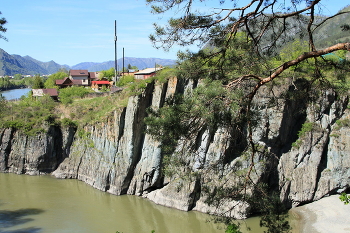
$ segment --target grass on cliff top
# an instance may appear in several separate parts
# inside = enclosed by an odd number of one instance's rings
[[[5,101],[1,103],[0,124],[0,128],[13,128],[22,130],[26,135],[35,135],[40,132],[44,132],[49,125],[75,126],[76,127],[83,126],[87,124],[95,124],[101,122],[105,122],[113,115],[114,111],[121,111],[122,108],[126,106],[128,99],[128,95],[124,92],[123,92],[109,96],[91,98],[76,98],[68,105],[53,101],[48,95],[40,98],[35,98],[31,96],[28,96],[19,101]]]
[[[50,97],[46,96],[36,99],[31,96],[28,96],[19,101],[2,102],[1,111],[0,117],[1,115],[0,127],[5,128],[12,128],[19,129],[23,130],[25,134],[31,135],[35,135],[36,133],[44,131],[45,126],[51,124],[55,124],[56,114],[55,116],[54,110],[57,105]]]
[[[113,115],[114,111],[121,111],[121,109],[127,105],[128,95],[124,92],[122,92],[117,94],[109,96],[105,96],[90,98],[75,99],[70,105],[66,105],[60,104],[56,107],[56,112],[59,113],[61,119],[66,118],[76,122],[79,125],[93,124],[107,121],[109,117]]]
[[[85,125],[91,125],[106,122],[112,117],[115,111],[120,111],[127,106],[129,96],[141,94],[149,82],[156,80],[160,82],[165,82],[170,71],[166,69],[166,72],[162,72],[160,76],[144,80],[135,80],[128,78],[124,81],[123,86],[124,90],[120,92],[107,96],[93,97],[84,97],[89,91],[85,93],[81,93],[81,88],[72,88],[63,91],[69,93],[63,97],[66,101],[63,103],[53,101],[48,95],[37,99],[30,94],[19,101],[8,101],[0,100],[0,128],[12,128],[19,129],[28,135],[35,135],[40,132],[44,132],[50,125],[57,125],[81,127]],[[77,89],[79,95],[75,96],[72,90]]]

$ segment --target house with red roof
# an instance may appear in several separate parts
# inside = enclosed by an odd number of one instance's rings
[[[103,88],[101,87],[105,87],[109,89],[112,87],[114,82],[112,80],[111,82],[106,80],[106,79],[99,80],[99,76],[100,72],[88,72],[88,70],[70,70],[69,73],[69,77],[67,77],[61,80],[56,80],[56,85],[62,88],[73,86],[91,86],[91,88],[98,89],[96,90]]]
[[[55,81],[56,85],[60,87],[61,88],[69,87],[73,85],[73,84],[72,80],[68,77],[65,78],[61,80],[57,80]]]
[[[147,68],[143,70],[137,71],[139,72],[134,73],[134,78],[137,79],[145,79],[155,76],[157,71],[161,70],[162,68],[163,67],[160,67],[156,68]]]
[[[53,88],[49,88],[51,89],[32,89],[33,97],[41,97],[45,95],[47,95],[51,97],[52,99],[57,100],[58,100],[58,93],[57,89]]]
[[[111,81],[102,80],[98,80],[100,81],[92,81],[91,84],[91,88],[96,89],[100,89],[104,87],[109,88],[111,88],[113,85],[113,81],[109,82]]]
[[[69,77],[67,77],[61,80],[57,80],[55,81],[58,86],[62,88],[73,86],[90,86],[91,80],[94,80],[97,72],[88,72],[88,70],[70,70],[69,73]],[[93,78],[89,77],[92,76]]]
[[[89,72],[89,80],[91,81],[95,81],[99,80],[99,76],[101,72]]]
[[[72,81],[74,85],[83,86],[89,86],[89,74],[88,70],[70,70],[69,73],[69,77]]]

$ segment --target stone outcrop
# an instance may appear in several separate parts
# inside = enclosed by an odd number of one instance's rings
[[[306,98],[302,83],[296,88],[281,88],[274,90],[262,89],[257,98],[255,111],[260,114],[260,119],[253,133],[253,141],[266,151],[256,155],[252,160],[248,155],[236,153],[242,150],[232,138],[230,132],[224,128],[199,132],[196,141],[198,146],[195,152],[188,152],[185,160],[188,168],[180,168],[172,176],[162,173],[163,155],[160,142],[145,133],[146,127],[143,120],[146,116],[148,107],[159,108],[164,104],[166,98],[178,92],[183,93],[194,88],[197,84],[193,82],[180,82],[174,78],[163,84],[149,84],[141,95],[130,97],[127,107],[114,112],[107,122],[96,126],[87,126],[83,129],[64,128],[48,126],[47,131],[33,136],[28,136],[15,129],[0,129],[0,171],[34,175],[50,173],[58,178],[66,178],[79,179],[100,190],[119,195],[126,194],[143,196],[159,204],[187,211],[192,210],[215,213],[219,212],[239,218],[245,218],[250,207],[245,203],[238,200],[234,202],[223,200],[220,206],[213,207],[206,204],[207,193],[203,190],[212,187],[235,185],[243,173],[250,169],[253,161],[255,170],[250,174],[253,182],[266,182],[279,190],[281,199],[291,207],[314,201],[328,195],[348,189],[350,182],[350,160],[348,156],[350,151],[350,114],[347,108],[348,100],[345,96],[341,98],[331,91],[326,91],[317,99]],[[310,123],[311,129],[298,136],[304,123]],[[179,148],[186,143],[187,138],[179,141]],[[255,190],[247,190],[249,194]]]

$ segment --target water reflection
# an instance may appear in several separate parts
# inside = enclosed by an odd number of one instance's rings
[[[18,229],[13,231],[11,230],[6,231],[5,229],[24,224],[34,220],[33,218],[28,218],[28,216],[35,215],[37,215],[44,212],[43,210],[39,209],[30,208],[30,209],[8,210],[0,210],[0,232],[3,233],[20,232],[25,233],[33,233],[40,232],[40,228],[30,227],[31,228]]]
[[[185,212],[157,205],[141,197],[129,196],[117,196],[102,192],[91,187],[82,182],[75,180],[61,180],[46,176],[32,176],[8,174],[4,174],[0,173],[0,200],[2,200],[0,207],[0,211],[11,211],[14,213],[20,209],[37,209],[41,210],[40,214],[27,215],[17,219],[21,220],[26,219],[30,221],[23,221],[20,226],[15,224],[8,224],[6,228],[7,232],[18,232],[26,230],[28,232],[48,232],[53,233],[73,232],[77,233],[114,232],[118,231],[126,233],[150,233],[152,229],[157,233],[172,233],[184,232],[188,233],[195,232],[207,233],[224,232],[223,230],[218,229],[219,224],[209,223],[205,223],[210,217],[204,214],[196,212]],[[2,228],[0,232],[3,233]]]
[[[79,180],[62,180],[53,178],[49,176],[31,176],[0,173],[0,232],[12,233],[16,232],[31,233],[97,233],[113,233],[117,231],[125,233],[150,233],[153,229],[157,233],[177,233],[181,232],[188,233],[224,233],[224,226],[207,220],[212,220],[211,216],[194,211],[186,212],[158,205],[144,198],[126,195],[116,196],[97,190]],[[259,218],[255,217],[242,222],[242,232],[258,233],[263,231],[259,225]],[[6,232],[1,222],[7,219]],[[252,230],[248,231],[245,226],[249,226]]]
[[[20,99],[22,95],[27,95],[30,90],[31,92],[31,89],[29,88],[25,88],[21,89],[16,89],[4,91],[0,92],[0,94],[2,94],[5,98],[7,100],[11,100]]]

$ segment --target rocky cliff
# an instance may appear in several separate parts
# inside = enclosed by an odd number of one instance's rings
[[[28,136],[15,129],[0,129],[0,171],[34,175],[45,173],[49,173],[59,178],[72,178],[81,180],[100,190],[119,195],[126,194],[143,196],[159,204],[187,211],[194,210],[205,212],[223,212],[241,218],[245,217],[248,206],[238,200],[234,202],[222,200],[220,206],[213,207],[206,205],[204,187],[227,185],[234,185],[239,178],[239,174],[254,166],[251,178],[253,182],[266,182],[280,191],[281,200],[291,207],[314,201],[328,195],[348,189],[350,182],[350,160],[348,156],[350,148],[350,123],[347,97],[340,97],[330,90],[317,93],[318,98],[309,98],[304,82],[281,88],[262,88],[255,103],[255,111],[260,119],[254,131],[253,140],[263,149],[264,153],[258,153],[253,158],[245,154],[237,155],[236,150],[240,150],[225,128],[198,132],[196,152],[188,152],[186,159],[186,167],[178,167],[175,176],[162,172],[163,156],[160,144],[149,135],[144,133],[146,128],[143,120],[149,107],[160,108],[168,96],[194,88],[195,82],[180,82],[175,78],[164,84],[149,84],[142,95],[130,97],[127,107],[115,112],[107,122],[77,130],[73,128],[48,127],[47,132],[32,136]],[[181,139],[179,144],[184,143],[189,139]],[[205,175],[187,175],[200,173]],[[302,127],[309,126],[307,130]]]

